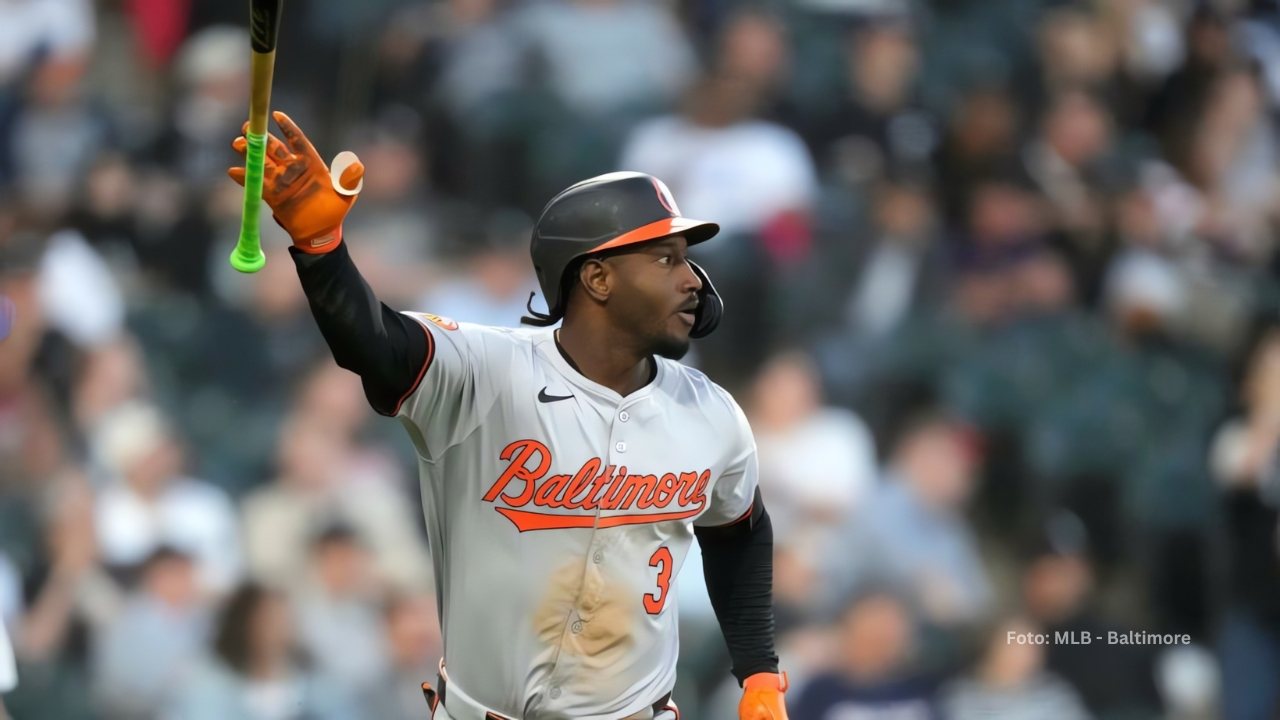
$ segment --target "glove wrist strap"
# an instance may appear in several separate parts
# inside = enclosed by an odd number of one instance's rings
[[[317,255],[330,253],[342,242],[342,226],[340,225],[331,231],[310,239],[295,239],[294,244],[298,249],[307,254]]]

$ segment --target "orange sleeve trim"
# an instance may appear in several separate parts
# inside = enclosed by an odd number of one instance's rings
[[[426,336],[427,346],[426,356],[415,380],[397,402],[390,416],[397,416],[401,408],[405,401],[418,389],[425,374],[434,359],[435,349],[435,343],[433,335],[429,330],[422,322],[414,319]]]
[[[439,695],[428,682],[421,682],[421,689],[432,713],[434,713],[439,704]]]

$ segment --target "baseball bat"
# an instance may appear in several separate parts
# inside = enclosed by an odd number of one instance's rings
[[[265,264],[265,256],[261,249],[259,224],[270,101],[278,32],[283,0],[250,0],[250,35],[252,51],[249,129],[245,136],[247,143],[242,221],[238,241],[229,259],[232,267],[243,273],[258,272]]]

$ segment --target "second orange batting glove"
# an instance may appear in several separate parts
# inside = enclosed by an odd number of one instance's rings
[[[287,231],[296,247],[309,254],[323,254],[335,249],[342,240],[342,223],[363,186],[364,167],[354,153],[344,151],[335,157],[331,166],[326,165],[309,140],[285,113],[277,111],[272,114],[284,137],[284,142],[272,134],[268,134],[264,166],[263,199],[272,210],[276,222]],[[245,180],[245,168],[235,167],[227,171],[231,178],[243,186]],[[244,155],[247,149],[247,139],[242,135],[232,142],[233,149]],[[247,132],[247,122],[241,132]]]
[[[739,720],[788,720],[784,700],[784,694],[788,687],[787,677],[785,673],[757,673],[746,678],[743,685],[744,693],[739,705]]]

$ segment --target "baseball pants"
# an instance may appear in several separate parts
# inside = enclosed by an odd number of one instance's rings
[[[656,704],[654,708],[648,708],[620,720],[680,720],[678,708],[668,697]],[[423,690],[429,705],[432,709],[431,720],[456,720],[456,718],[448,713],[436,690],[424,682]],[[504,720],[504,719],[490,712],[487,719]]]
[[[679,716],[674,709],[665,709],[656,715],[650,710],[644,711],[640,714],[630,716],[627,720],[679,720]],[[431,716],[432,720],[455,720],[448,713],[441,703]]]

